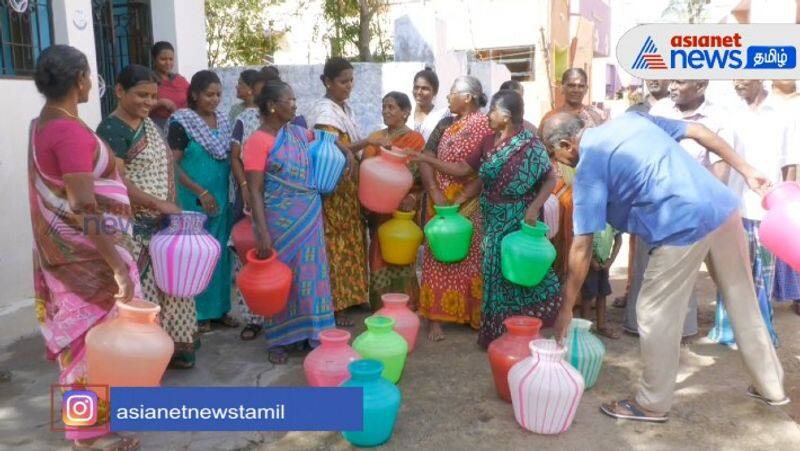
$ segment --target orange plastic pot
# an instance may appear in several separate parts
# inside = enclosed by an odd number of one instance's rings
[[[272,316],[282,311],[286,308],[292,284],[292,270],[277,258],[278,254],[273,250],[272,254],[264,260],[258,259],[255,248],[246,252],[246,263],[236,278],[237,285],[247,305],[252,313],[266,317]]]

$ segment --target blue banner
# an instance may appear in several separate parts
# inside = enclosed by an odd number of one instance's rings
[[[746,68],[751,69],[791,69],[796,67],[796,48],[793,46],[751,46],[747,48],[747,61]]]
[[[363,426],[363,401],[361,388],[258,387],[112,387],[110,395],[110,422],[112,431],[274,431],[281,430],[304,431],[344,431],[361,430]]]

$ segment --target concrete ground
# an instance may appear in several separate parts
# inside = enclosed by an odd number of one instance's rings
[[[511,406],[496,397],[486,354],[475,345],[476,333],[464,327],[445,327],[446,341],[431,344],[421,336],[416,350],[410,357],[399,386],[403,394],[403,403],[392,439],[384,448],[388,450],[422,449],[426,450],[501,449],[574,450],[761,449],[800,450],[800,324],[800,319],[787,304],[776,304],[775,323],[783,345],[778,351],[786,373],[786,386],[795,403],[779,408],[770,408],[745,396],[748,379],[736,351],[699,339],[684,347],[674,406],[668,424],[656,425],[616,421],[598,413],[599,403],[631,395],[636,386],[640,370],[636,338],[625,336],[618,340],[604,340],[608,350],[598,384],[584,395],[571,429],[558,437],[540,436],[526,432],[515,423]],[[0,382],[0,450],[21,450],[70,449],[61,434],[49,432],[49,385],[56,381],[56,367],[44,359],[42,341],[38,335],[31,335],[0,349],[0,369],[13,372],[10,382]],[[286,366],[268,364],[262,340],[240,342],[237,329],[205,334],[195,370],[166,372],[164,385],[222,385],[239,386],[304,385],[301,354],[294,354]],[[329,450],[351,449],[338,433],[203,432],[199,433],[141,433],[143,450]],[[705,336],[713,321],[713,284],[704,273],[699,283],[701,336]],[[615,294],[622,292],[625,267],[619,266],[613,272]],[[622,311],[609,307],[612,324],[619,325]],[[621,255],[618,261],[623,266],[627,260]],[[361,311],[359,321],[368,314]]]

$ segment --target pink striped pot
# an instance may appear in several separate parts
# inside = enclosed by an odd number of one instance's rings
[[[551,339],[536,339],[529,343],[532,355],[515,364],[508,373],[508,378],[515,418],[524,429],[540,434],[558,434],[567,430],[572,423],[584,389],[584,381],[580,373],[562,358],[567,350]]]
[[[191,297],[201,293],[207,288],[221,253],[221,247],[217,240],[202,228],[207,218],[203,213],[185,211],[179,215],[170,215],[170,223],[168,227],[154,235],[150,241],[149,248],[156,284],[166,294],[178,297]]]

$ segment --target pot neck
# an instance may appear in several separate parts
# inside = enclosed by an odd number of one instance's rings
[[[776,184],[774,188],[766,194],[762,201],[763,208],[768,210],[781,203],[788,202],[796,202],[800,201],[800,185],[793,182],[781,182]]]
[[[381,299],[386,309],[397,309],[402,308],[406,306],[409,300],[409,296],[405,294],[397,293],[388,293],[381,296]]]
[[[143,324],[154,324],[157,316],[161,309],[159,305],[140,299],[134,299],[128,303],[117,301],[116,306],[118,311],[119,317],[131,322]]]
[[[541,221],[537,221],[536,225],[532,226],[523,220],[521,223],[521,230],[526,234],[532,236],[542,237],[546,236],[547,232],[549,231],[549,227],[545,223]]]
[[[271,254],[265,259],[258,259],[255,248],[248,250],[245,257],[248,264],[256,266],[267,266],[272,264],[276,260],[277,256],[277,252],[273,249]]]
[[[401,165],[405,166],[406,159],[407,159],[406,155],[397,152],[386,148],[381,148],[380,154],[382,158],[394,164]]]
[[[570,324],[570,329],[577,333],[588,333],[592,325],[592,322],[588,320],[580,318],[574,318]]]
[[[196,212],[190,212],[186,211],[179,214],[171,215],[169,216],[170,220],[170,224],[169,228],[171,231],[180,232],[186,234],[201,233],[203,230],[203,226],[207,218],[204,214]]]
[[[513,316],[506,319],[504,323],[508,331],[509,335],[516,337],[532,337],[538,334],[542,324],[541,319],[525,316]]]
[[[434,209],[439,216],[445,217],[456,216],[458,213],[460,206],[459,204],[454,204],[452,205],[434,205]]]
[[[348,366],[348,369],[353,380],[363,381],[366,382],[379,380],[384,367],[380,361],[369,359],[362,359],[351,362]]]
[[[322,346],[331,347],[343,347],[347,345],[351,336],[351,334],[347,331],[339,329],[328,329],[320,332],[319,336],[320,342]]]
[[[414,217],[416,213],[415,211],[405,212],[407,211],[396,211],[392,214],[395,219],[408,220],[413,220]]]
[[[365,323],[369,331],[375,333],[387,333],[391,332],[395,324],[395,320],[389,317],[378,315],[374,315],[365,319]]]
[[[530,342],[529,345],[532,355],[539,356],[542,360],[553,361],[557,361],[561,360],[566,352],[566,348],[558,344],[555,340],[549,339],[535,339]]]

